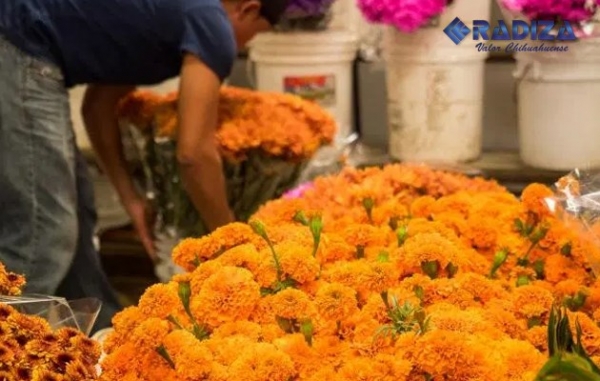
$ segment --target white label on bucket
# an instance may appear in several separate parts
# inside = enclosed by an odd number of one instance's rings
[[[284,91],[290,93],[297,95],[305,99],[312,100],[324,107],[333,107],[336,103],[336,94],[335,75],[331,74],[326,75],[294,76],[284,77],[283,81]]]

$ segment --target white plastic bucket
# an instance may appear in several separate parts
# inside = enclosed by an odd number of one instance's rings
[[[521,159],[527,165],[543,169],[566,171],[576,168],[600,168],[600,39],[587,39],[570,44],[567,52],[516,52],[517,68],[514,76],[517,80],[518,102],[518,116]]]
[[[386,62],[388,101],[389,147],[390,156],[403,161],[440,162],[451,164],[466,162],[477,158],[481,154],[482,140],[484,78],[485,61],[489,53],[478,51],[474,40],[466,39],[459,45],[455,45],[442,31],[456,16],[467,22],[478,19],[490,19],[491,0],[457,0],[433,25],[423,28],[412,34],[405,34],[391,27],[386,28],[384,39],[384,55]]]
[[[325,31],[278,33],[261,33],[250,42],[249,58],[255,65],[255,86],[258,90],[294,93],[309,99],[314,99],[334,116],[338,125],[338,138],[342,139],[353,133],[353,62],[357,53],[357,39],[352,32],[339,30],[329,30]]]

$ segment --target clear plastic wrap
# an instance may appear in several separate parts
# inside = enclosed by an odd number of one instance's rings
[[[600,275],[600,171],[587,171],[576,169],[555,183],[556,196],[546,199],[546,203],[550,210],[571,229],[577,234],[580,239],[590,244],[590,250],[585,251],[587,261],[595,276]]]
[[[57,329],[67,327],[77,329],[89,336],[100,311],[101,305],[101,301],[94,298],[87,298],[69,301],[63,298],[51,296],[32,294],[27,295],[15,296],[0,295],[0,304],[4,304],[9,305],[21,313],[28,315],[32,315],[41,317],[48,321],[52,329]]]

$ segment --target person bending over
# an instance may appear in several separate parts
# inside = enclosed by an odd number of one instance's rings
[[[78,240],[78,205],[91,202],[89,197],[78,197],[76,162],[77,150],[70,118],[68,88],[82,84],[88,85],[81,110],[88,135],[103,170],[111,180],[148,254],[155,255],[147,217],[146,201],[137,191],[126,169],[115,111],[116,103],[137,86],[156,84],[180,75],[179,110],[179,126],[177,156],[185,188],[207,226],[212,229],[234,221],[234,216],[227,203],[224,179],[215,137],[220,84],[230,73],[239,46],[243,47],[256,33],[270,29],[275,24],[287,5],[286,0],[3,0],[0,4],[0,260],[11,270],[28,276],[27,292],[54,294],[72,264]]]

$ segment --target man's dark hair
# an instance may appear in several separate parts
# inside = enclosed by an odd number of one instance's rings
[[[261,0],[261,15],[273,26],[277,24],[285,11],[290,1],[291,0]]]

